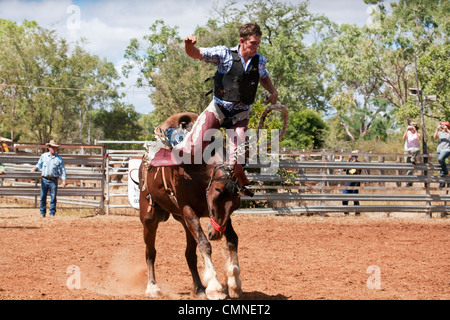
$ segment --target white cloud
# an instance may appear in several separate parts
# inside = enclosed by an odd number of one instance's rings
[[[37,21],[40,25],[48,27],[48,26],[61,23],[65,19],[67,7],[71,4],[71,0],[60,0],[62,1],[54,0],[32,1],[14,0],[0,0],[0,18],[21,22],[25,19]]]
[[[359,26],[366,24],[369,17],[367,10],[368,5],[362,0],[341,0],[337,1],[323,0],[311,0],[308,7],[309,11],[314,13],[326,15],[330,20],[339,24],[346,23],[352,24],[353,23]]]

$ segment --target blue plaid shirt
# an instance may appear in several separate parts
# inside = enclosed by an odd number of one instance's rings
[[[252,58],[248,60],[247,65],[246,65],[244,60],[239,51],[239,45],[236,47],[231,49],[225,46],[219,46],[207,48],[200,48],[202,55],[202,60],[208,63],[212,63],[216,64],[218,72],[224,74],[228,72],[231,68],[233,61],[231,50],[237,50],[238,52],[245,71],[247,71],[250,65]],[[236,110],[240,110],[244,111],[250,109],[250,105],[242,105],[239,103],[235,103],[222,100],[214,96],[214,101],[218,104],[224,108],[229,111]],[[266,69],[267,59],[263,56],[258,53],[256,54],[259,55],[259,74],[261,79],[266,78],[269,74]]]
[[[41,176],[51,178],[57,178],[61,177],[62,180],[66,180],[66,172],[63,161],[62,157],[56,154],[52,157],[49,152],[45,152],[47,153],[42,154],[36,166],[39,171],[42,171]]]

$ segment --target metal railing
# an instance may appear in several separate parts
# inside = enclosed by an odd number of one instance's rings
[[[104,193],[105,187],[103,147],[99,146],[83,145],[63,145],[59,150],[71,149],[70,151],[80,154],[60,154],[63,158],[67,175],[67,186],[58,188],[58,204],[65,204],[60,208],[99,208],[102,212],[104,209]],[[18,199],[30,200],[20,206],[20,208],[27,207],[38,207],[39,203],[40,189],[40,172],[36,172],[32,173],[31,170],[37,163],[40,157],[39,150],[47,148],[43,145],[35,144],[23,144],[19,145],[14,145],[15,151],[24,150],[20,153],[5,152],[0,154],[0,161],[4,164],[7,174],[0,176],[0,196],[11,197]],[[86,155],[84,150],[94,150],[96,154]]]
[[[404,154],[383,154],[359,153],[359,162],[355,163],[346,162],[349,152],[303,151],[279,154],[280,161],[276,163],[278,174],[266,175],[260,170],[271,165],[251,164],[246,166],[247,174],[252,183],[250,187],[255,193],[255,197],[241,197],[242,205],[238,212],[253,213],[294,213],[321,214],[333,212],[419,212],[428,214],[439,213],[444,215],[450,211],[449,196],[450,177],[439,176],[440,167],[434,155],[420,156],[417,164],[405,163]],[[109,211],[121,208],[132,208],[128,198],[128,159],[142,158],[143,150],[107,150],[106,155],[103,148],[99,155],[62,155],[66,166],[68,180],[74,182],[67,187],[58,189],[58,203],[68,202],[81,207],[97,207]],[[34,197],[36,203],[39,193],[39,173],[30,173],[31,168],[36,164],[39,158],[39,154],[2,153],[0,159],[7,169],[7,175],[0,176],[0,196]],[[350,168],[361,169],[361,175],[347,175],[345,170]],[[348,181],[361,182],[359,187],[349,187],[345,185]],[[343,201],[359,201],[359,205],[343,205]],[[344,190],[357,190],[358,193],[344,193]],[[414,170],[412,175],[405,174],[409,170]],[[441,189],[440,184],[446,184]]]
[[[447,214],[450,210],[448,188],[450,184],[450,178],[439,176],[440,165],[436,163],[435,155],[420,156],[418,164],[404,163],[404,154],[384,154],[358,153],[359,163],[347,162],[346,158],[352,154],[346,152],[305,151],[281,155],[282,160],[277,164],[279,168],[277,175],[264,175],[258,172],[263,165],[259,164],[247,165],[248,177],[252,182],[251,188],[255,193],[255,197],[242,197],[241,200],[248,203],[245,209],[241,209],[237,212],[270,213],[308,213],[306,214],[337,212],[422,212],[431,216],[435,213]],[[349,175],[345,173],[347,169],[361,169],[361,174]],[[346,182],[359,182],[361,186],[355,187],[345,186]],[[343,205],[344,200],[350,202],[359,201],[359,205]],[[344,193],[344,190],[354,190],[358,193]],[[413,170],[411,175],[406,174],[408,170]]]

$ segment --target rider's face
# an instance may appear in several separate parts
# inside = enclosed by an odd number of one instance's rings
[[[250,58],[255,56],[258,50],[261,41],[261,37],[259,36],[251,36],[249,39],[245,40],[242,38],[240,38],[240,47],[241,55],[244,57],[248,57]]]

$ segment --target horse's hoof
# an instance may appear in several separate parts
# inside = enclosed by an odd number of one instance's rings
[[[163,295],[161,290],[160,289],[157,284],[149,284],[147,287],[146,291],[145,293],[147,297],[153,298],[157,298],[162,296]]]
[[[226,295],[225,293],[216,291],[208,292],[207,290],[206,295],[209,301],[210,300],[225,300],[227,296]]]
[[[206,300],[208,299],[206,293],[203,291],[201,292],[196,293],[196,297],[200,300]]]
[[[229,290],[228,293],[230,298],[232,299],[236,299],[240,298],[242,294],[242,290],[240,289],[236,290]]]

